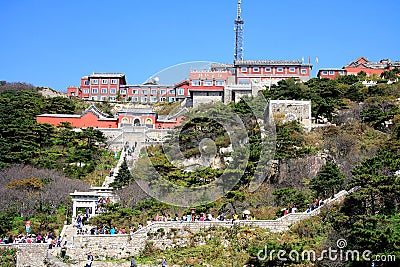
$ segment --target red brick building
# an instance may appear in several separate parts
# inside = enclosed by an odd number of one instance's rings
[[[333,68],[323,68],[318,71],[317,76],[319,78],[323,78],[334,79],[340,76],[344,76],[347,75],[347,71],[345,69]]]
[[[82,99],[98,101],[116,101],[117,97],[122,97],[127,94],[122,90],[121,92],[121,86],[126,85],[126,79],[125,74],[121,73],[92,73],[91,75],[85,76],[81,78],[80,86],[69,86],[67,89],[67,94],[70,96],[75,96]]]
[[[235,84],[249,84],[253,82],[259,83],[268,82],[276,84],[278,81],[291,78],[297,79],[304,82],[309,80],[311,76],[312,65],[304,63],[298,60],[237,60],[234,64],[235,72],[234,70],[235,80]]]
[[[191,103],[196,106],[203,103],[221,101],[228,103],[237,99],[236,96],[251,95],[258,91],[251,88],[255,83],[260,89],[272,84],[276,84],[281,80],[292,78],[302,81],[308,81],[311,77],[312,65],[303,63],[297,60],[237,60],[232,64],[212,64],[210,70],[198,71],[191,71],[189,77],[187,93]]]
[[[335,68],[319,69],[317,76],[319,78],[326,78],[333,79],[341,75],[356,75],[362,71],[366,73],[368,77],[374,75],[380,76],[384,71],[388,71],[396,68],[400,68],[400,61],[392,61],[389,59],[383,59],[378,62],[372,62],[364,57],[361,57],[349,63],[341,69]]]
[[[121,86],[120,90],[125,93],[122,96],[121,100],[125,102],[129,102],[145,104],[148,103],[152,104],[160,102],[166,102],[170,103],[176,101],[176,93],[174,85],[161,85],[154,82],[149,82],[144,84],[128,85]]]
[[[70,114],[45,114],[37,115],[36,119],[38,123],[46,123],[51,124],[57,127],[63,122],[69,122],[73,128],[86,128],[90,127],[97,128],[119,128],[125,126],[146,126],[147,128],[166,129],[171,129],[181,124],[185,111],[171,116],[160,116],[153,110],[149,108],[133,109],[123,109],[117,112],[116,117],[111,117],[101,111],[96,106],[92,105],[80,115]]]
[[[375,74],[379,76],[385,71],[387,71],[395,68],[396,67],[400,68],[400,62],[393,62],[389,59],[383,59],[378,62],[372,62],[365,58],[365,57],[361,57],[351,62],[350,63],[343,67],[347,72],[348,75],[352,75],[350,74],[356,75],[361,71],[366,72],[367,76],[371,76]]]
[[[154,80],[143,84],[127,84],[125,74],[119,73],[91,73],[93,74],[81,78],[80,86],[71,86],[67,87],[67,95],[71,97],[77,97],[81,99],[97,101],[108,101],[113,102],[118,101],[127,102],[142,103],[140,104],[163,102],[175,102],[177,95],[185,97],[185,95],[181,94],[181,90],[175,91],[175,85],[163,85],[157,84]]]

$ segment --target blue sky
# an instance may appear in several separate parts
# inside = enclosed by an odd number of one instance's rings
[[[0,0],[0,80],[25,82],[40,86],[47,86],[65,92],[67,85],[79,85],[80,77],[95,72],[124,72],[129,84],[141,83],[158,71],[176,64],[192,61],[209,61],[225,63],[233,63],[234,38],[233,21],[236,16],[236,0],[146,0],[70,0],[66,1],[46,0]],[[341,67],[360,56],[376,61],[385,58],[400,60],[399,45],[400,41],[399,24],[400,5],[397,0],[343,0],[331,1],[309,0],[304,1],[292,0],[279,1],[257,0],[242,0],[242,17],[244,21],[244,59],[298,59],[311,57],[312,63],[319,57],[317,68],[328,67]]]

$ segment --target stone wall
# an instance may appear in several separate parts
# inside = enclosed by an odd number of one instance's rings
[[[278,115],[280,114],[284,116],[284,121],[289,121],[298,120],[306,129],[310,130],[312,121],[311,112],[311,101],[287,100],[270,100],[268,104],[268,112],[269,116]]]
[[[117,263],[105,262],[105,260],[120,259],[128,259],[132,256],[139,254],[150,242],[152,246],[162,249],[166,249],[176,247],[184,247],[188,245],[191,239],[192,234],[207,228],[215,227],[217,228],[224,227],[228,228],[236,226],[243,227],[259,227],[274,232],[280,232],[288,230],[290,226],[296,223],[315,215],[319,214],[322,209],[334,203],[342,201],[349,192],[344,190],[335,195],[335,198],[324,200],[325,204],[321,207],[314,210],[310,213],[292,213],[275,220],[263,220],[237,221],[233,222],[229,221],[182,222],[155,222],[139,230],[131,235],[76,235],[72,237],[71,243],[68,244],[66,255],[78,263],[69,266],[82,266],[86,260],[87,255],[90,251],[95,259],[96,267],[105,266],[115,266]],[[50,251],[47,244],[14,244],[4,246],[14,246],[18,248],[17,259],[17,267],[43,267],[45,259],[48,261],[54,260],[53,266],[57,266],[62,267],[63,265],[57,262],[54,257],[48,257],[48,253],[56,254],[60,252],[58,247]],[[121,262],[117,266],[130,266],[127,263]]]
[[[348,192],[344,190],[335,195],[336,198],[324,200],[325,205],[312,211],[311,213],[292,213],[275,220],[241,220],[233,222],[229,221],[180,222],[154,222],[131,235],[97,235],[74,236],[71,246],[67,249],[67,255],[74,259],[84,260],[88,252],[92,253],[96,260],[117,259],[126,258],[139,253],[144,249],[149,242],[154,246],[163,250],[175,247],[185,247],[190,241],[191,235],[204,229],[214,227],[219,228],[224,227],[228,228],[236,226],[243,227],[257,227],[267,229],[272,232],[280,232],[287,231],[291,225],[315,215],[319,214],[321,210],[333,203],[342,201]]]
[[[129,257],[129,256],[138,254],[145,246],[146,236],[124,235],[79,235],[73,237],[72,242],[67,249],[66,255],[77,260],[84,260],[90,251],[96,260],[119,259]]]
[[[218,93],[220,92],[213,92],[205,93],[207,94],[200,92],[193,94],[193,106],[194,108],[200,106],[198,105],[204,104],[218,102],[222,102],[223,100],[223,96]]]
[[[17,249],[17,267],[42,267],[46,265],[44,263],[46,258],[48,249],[48,244],[39,243],[41,244],[14,244],[0,245],[0,248],[10,248]]]

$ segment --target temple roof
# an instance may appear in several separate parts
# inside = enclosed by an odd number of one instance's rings
[[[39,117],[49,117],[68,118],[79,118],[90,112],[91,113],[98,117],[99,120],[105,120],[116,119],[113,117],[111,117],[107,114],[103,112],[99,109],[93,104],[91,106],[82,112],[82,114],[41,114],[36,116]]]

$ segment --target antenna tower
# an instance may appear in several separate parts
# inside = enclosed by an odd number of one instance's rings
[[[237,17],[234,22],[235,26],[235,48],[234,61],[239,60],[243,60],[243,26],[244,22],[241,17],[241,0],[238,0],[237,11]]]

